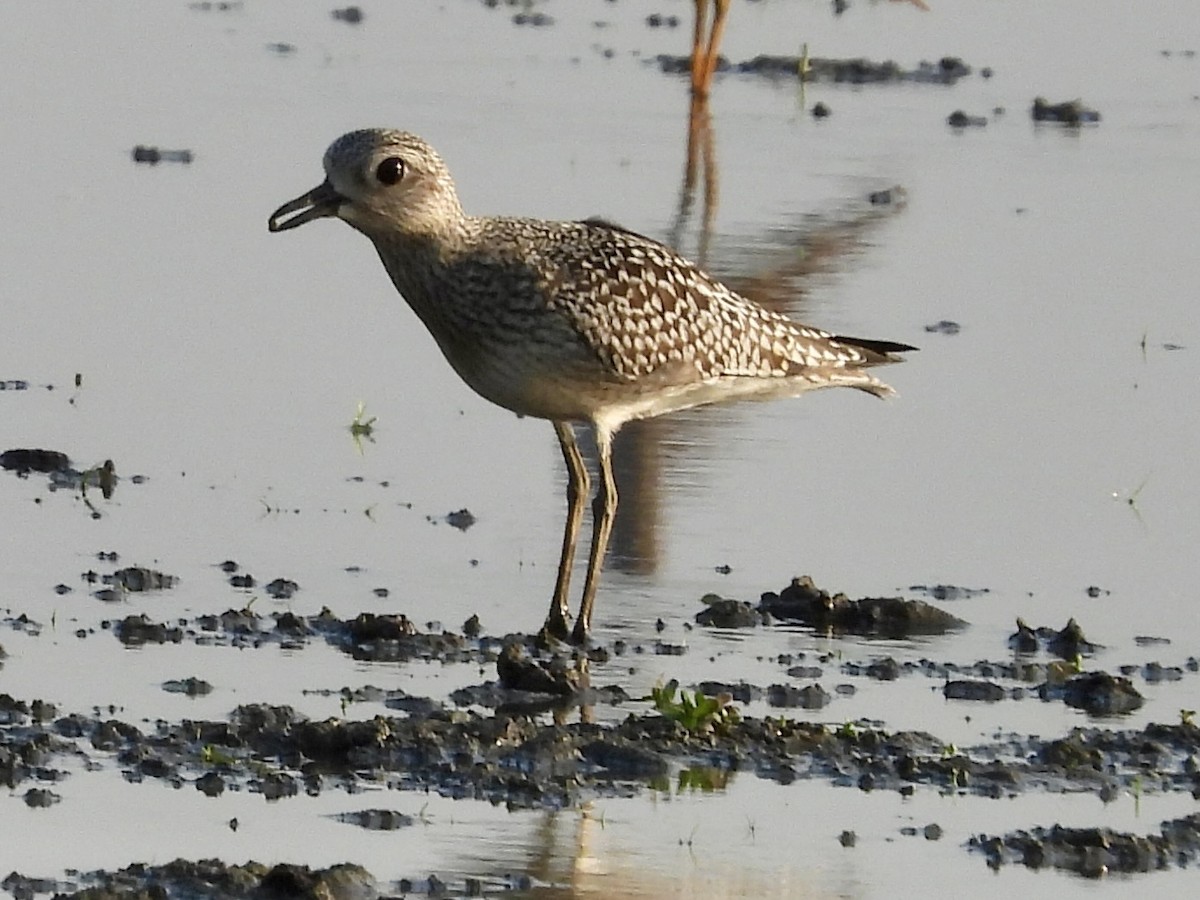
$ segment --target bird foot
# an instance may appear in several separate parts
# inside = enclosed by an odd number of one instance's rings
[[[557,644],[572,640],[572,634],[568,622],[561,613],[556,614],[552,613],[547,619],[535,637],[535,645],[541,649],[551,649]]]
[[[576,620],[574,627],[570,627],[566,618],[561,615],[551,614],[535,637],[535,645],[540,649],[553,649],[558,643],[568,643],[578,647],[584,647],[590,643],[590,635],[582,620]]]
[[[584,647],[590,643],[590,635],[583,620],[579,618],[576,622],[570,636],[570,642],[578,647]]]

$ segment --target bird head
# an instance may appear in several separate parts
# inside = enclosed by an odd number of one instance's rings
[[[424,140],[410,133],[387,129],[366,129],[346,133],[333,142],[324,154],[325,180],[315,188],[278,208],[267,220],[270,232],[289,230],[321,217],[338,217],[373,239],[404,234],[416,235],[441,233],[457,225],[463,214],[450,175],[439,155]]]

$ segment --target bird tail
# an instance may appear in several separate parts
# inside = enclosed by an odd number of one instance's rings
[[[883,340],[865,339],[850,336],[834,335],[833,340],[864,352],[865,359],[859,365],[866,366],[880,365],[903,361],[901,357],[895,354],[918,350],[919,348],[902,343]]]

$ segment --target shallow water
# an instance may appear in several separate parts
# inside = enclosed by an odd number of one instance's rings
[[[257,610],[399,611],[455,629],[473,612],[493,634],[539,624],[553,582],[563,510],[563,476],[551,428],[486,405],[461,384],[389,284],[366,241],[334,221],[269,236],[266,214],[320,179],[320,153],[349,127],[392,124],[424,134],[444,153],[469,211],[575,218],[598,214],[659,238],[675,234],[689,105],[685,85],[646,61],[658,52],[685,53],[690,3],[549,3],[555,26],[525,29],[472,1],[370,7],[358,28],[333,21],[323,6],[248,2],[228,12],[123,2],[85,16],[67,4],[3,8],[0,174],[10,224],[0,239],[0,379],[28,379],[30,390],[0,393],[0,448],[48,446],[87,466],[112,458],[124,479],[94,521],[78,495],[0,472],[0,606],[44,623],[40,636],[4,632],[0,691],[81,712],[116,703],[127,720],[224,716],[239,702],[289,703],[313,716],[341,715],[339,699],[298,693],[372,683],[436,696],[493,675],[464,667],[357,665],[324,646],[250,652],[186,645],[128,651],[102,629],[82,640],[73,631],[139,611],[161,621],[245,604],[215,564],[232,557],[263,582],[284,575],[302,586],[288,605],[255,592]],[[900,396],[884,404],[850,392],[694,411],[627,430],[617,450],[624,504],[596,612],[597,639],[652,642],[659,617],[686,656],[626,658],[593,674],[637,694],[660,678],[782,681],[781,651],[970,662],[1003,658],[1015,617],[1059,628],[1072,615],[1105,649],[1096,664],[1182,663],[1200,644],[1194,595],[1200,419],[1195,412],[1199,211],[1193,187],[1200,155],[1200,71],[1192,6],[1182,0],[1146,7],[1078,2],[940,4],[924,15],[905,5],[857,3],[840,19],[813,2],[735,3],[724,52],[735,61],[765,52],[893,58],[906,65],[952,53],[996,73],[952,86],[809,86],[803,102],[826,101],[834,115],[817,123],[794,89],[740,76],[719,77],[710,103],[720,192],[709,240],[702,239],[700,201],[677,240],[716,274],[798,317],[837,332],[906,341],[923,349],[885,374]],[[1007,805],[918,794],[909,800],[806,781],[784,788],[743,773],[718,794],[637,797],[549,815],[429,799],[429,823],[396,833],[370,834],[321,816],[381,804],[415,813],[425,796],[296,798],[282,803],[126,784],[117,773],[77,773],[61,785],[64,802],[46,811],[1,797],[0,871],[42,875],[175,856],[361,863],[381,878],[526,872],[553,896],[884,895],[920,876],[933,894],[1084,889],[1068,876],[988,870],[961,846],[971,834],[1059,821],[1144,831],[1192,806],[1171,795],[1141,804],[1029,795]],[[943,606],[972,625],[953,637],[882,644],[768,629],[730,635],[685,629],[708,591],[750,600],[802,573],[854,597],[943,582],[990,590]],[[944,702],[936,681],[908,678],[837,697],[819,721],[876,720],[970,746],[998,732],[1060,734],[1085,717],[1035,700],[984,707]],[[172,591],[102,605],[78,578],[103,550],[180,577]],[[1027,109],[1034,96],[1081,98],[1105,118],[1081,131],[1031,123]],[[1139,683],[1149,702],[1128,724],[1171,720],[1200,703],[1195,677],[1160,688]],[[134,166],[127,154],[138,142],[195,151],[192,165]],[[162,680],[196,674],[217,688],[199,701],[161,692]],[[346,430],[360,400],[377,420],[374,440],[357,447]],[[908,193],[902,208],[872,211],[866,193],[899,183]],[[991,116],[988,127],[956,133],[943,123],[953,109]],[[685,21],[679,29],[646,29],[644,15],[669,8]],[[938,843],[898,833],[935,820],[946,830]],[[1149,875],[1157,894],[1184,889],[1183,873]],[[463,533],[442,520],[464,506],[479,520]],[[941,318],[962,324],[954,337],[923,330]],[[860,833],[854,851],[835,842],[843,827]],[[1141,634],[1170,637],[1170,646],[1137,646]],[[849,681],[830,663],[824,685]],[[1117,879],[1086,890],[1127,891]]]

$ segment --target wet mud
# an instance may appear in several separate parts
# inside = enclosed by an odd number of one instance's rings
[[[808,83],[827,83],[856,85],[902,83],[952,85],[973,73],[972,67],[956,56],[945,56],[935,62],[922,61],[908,68],[891,60],[879,61],[862,58],[830,58],[768,55],[764,54],[738,63],[731,62],[723,56],[718,57],[717,73],[759,77],[774,81],[804,81]],[[656,64],[666,74],[685,75],[690,73],[691,56],[658,55]]]
[[[77,632],[85,640],[107,631],[127,646],[190,642],[252,648],[283,646],[298,650],[320,640],[357,659],[405,664],[422,661],[495,672],[495,678],[452,691],[445,699],[379,688],[327,688],[342,700],[347,716],[313,721],[286,705],[242,704],[220,719],[126,722],[112,710],[62,710],[52,703],[0,694],[0,782],[33,809],[56,805],[67,761],[92,770],[115,766],[130,783],[157,782],[218,798],[228,791],[258,793],[270,801],[379,787],[481,801],[515,810],[573,808],[593,799],[669,790],[673,783],[717,787],[739,775],[786,784],[807,778],[858,791],[1016,797],[1030,791],[1092,793],[1106,802],[1129,790],[1200,794],[1200,729],[1185,710],[1178,721],[1122,730],[1119,717],[1143,702],[1129,674],[1160,684],[1172,670],[1178,680],[1198,674],[1196,658],[1122,674],[1085,670],[1083,660],[1098,650],[1074,620],[1061,630],[1019,624],[1008,648],[1014,658],[966,665],[928,660],[900,664],[886,656],[855,659],[838,654],[779,654],[779,680],[770,684],[707,682],[657,687],[650,697],[633,697],[621,686],[620,658],[626,654],[687,652],[683,643],[593,645],[586,651],[539,647],[536,635],[480,635],[476,616],[461,631],[424,630],[403,614],[263,613],[247,609],[159,622],[141,614],[105,621],[98,633]],[[829,710],[861,680],[892,681],[924,677],[949,700],[964,703],[1059,702],[1085,710],[1097,723],[1057,738],[1008,734],[987,745],[964,747],[923,731],[889,731],[876,722],[811,722],[797,711]],[[370,874],[352,866],[325,870],[177,861],[166,866],[83,875],[66,885],[44,880],[45,873],[11,873],[5,885],[16,895],[191,897],[198,877],[221,896],[379,896]],[[980,835],[969,844],[990,865],[1056,866],[1092,876],[1108,871],[1137,872],[1190,863],[1198,847],[1195,817],[1164,824],[1161,832],[1137,835],[1036,825],[1005,836]],[[965,624],[924,600],[849,598],[820,589],[806,576],[763,596],[760,606],[708,597],[697,621],[726,610],[710,627],[766,627],[780,617],[835,633],[888,634],[953,630]],[[171,575],[127,565],[102,578],[125,591],[170,589]],[[376,808],[348,815],[342,822],[373,830],[407,827],[413,813]],[[212,688],[201,677],[165,681],[162,690],[201,696]],[[356,719],[352,710],[359,703],[382,704],[387,713]],[[2,620],[6,627],[37,633],[40,624],[21,617]],[[618,721],[597,722],[600,707],[626,711]],[[466,897],[484,884],[437,888]],[[953,598],[963,589],[939,586],[925,591]],[[765,702],[768,715],[747,715],[743,707]],[[499,877],[487,890],[514,886]]]
[[[59,451],[36,448],[15,448],[0,453],[0,469],[11,472],[21,478],[27,478],[33,473],[47,475],[51,491],[65,490],[76,493],[95,520],[103,516],[99,508],[92,503],[88,495],[88,490],[98,491],[104,500],[111,499],[120,480],[111,458],[83,470],[74,467],[68,455]],[[135,476],[130,479],[133,483],[143,483],[143,476]]]

